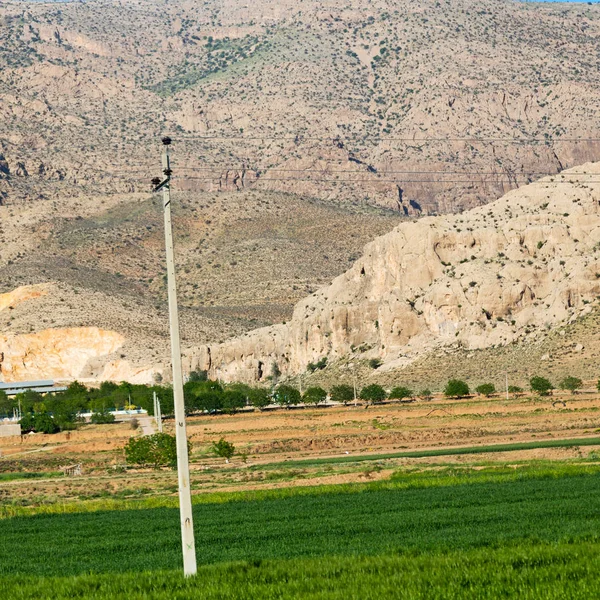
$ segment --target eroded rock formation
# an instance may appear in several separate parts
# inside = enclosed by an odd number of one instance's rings
[[[508,193],[496,202],[458,215],[423,218],[413,223],[404,223],[366,246],[363,255],[346,273],[295,306],[293,318],[288,324],[260,329],[223,344],[196,349],[189,357],[192,368],[208,369],[212,377],[230,380],[256,381],[269,375],[274,362],[285,375],[303,372],[309,363],[326,356],[332,361],[360,347],[365,358],[380,357],[388,369],[396,368],[441,345],[459,345],[471,349],[507,344],[573,319],[591,309],[600,291],[600,163],[581,166]]]

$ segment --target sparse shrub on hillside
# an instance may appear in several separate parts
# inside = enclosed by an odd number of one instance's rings
[[[232,458],[235,453],[235,447],[233,443],[226,441],[223,437],[217,442],[212,442],[211,451],[218,456],[226,459],[226,463]]]
[[[352,386],[343,384],[341,385],[333,386],[330,392],[331,401],[343,403],[344,405],[349,402],[354,400],[354,390]]]
[[[489,397],[496,392],[496,390],[494,384],[488,383],[484,384],[482,384],[477,387],[476,388],[476,392],[481,395],[486,395],[484,396]]]
[[[315,363],[308,363],[307,368],[308,371],[313,372],[324,369],[327,365],[327,357],[323,357],[320,359]]]
[[[412,398],[414,394],[413,395],[413,391],[408,388],[403,386],[399,386],[392,389],[389,395],[389,399],[396,399],[401,400],[407,398]]]
[[[175,436],[164,433],[157,433],[153,435],[136,438],[131,438],[125,446],[125,452],[126,462],[133,465],[158,467],[163,466],[175,466],[177,457],[176,442]],[[188,440],[188,453],[191,449],[191,444]]]
[[[567,376],[561,381],[559,385],[560,389],[564,390],[568,390],[574,393],[581,388],[583,384],[582,380],[576,377],[571,376]]]
[[[360,398],[369,402],[369,403],[374,404],[377,402],[381,402],[386,399],[387,395],[383,387],[377,384],[372,384],[362,389],[360,393]]]
[[[469,388],[466,382],[456,379],[450,379],[447,384],[444,391],[445,396],[450,397],[455,397],[457,398],[469,395]]]
[[[543,396],[547,396],[551,391],[554,387],[548,379],[539,376],[535,376],[530,379],[530,384],[531,390],[538,393]]]
[[[309,387],[306,391],[302,397],[302,401],[306,404],[312,404],[317,405],[322,402],[324,402],[327,396],[327,392],[323,388],[319,387]]]
[[[369,361],[369,366],[373,369],[378,369],[382,364],[382,360],[378,358],[374,358],[370,360]]]

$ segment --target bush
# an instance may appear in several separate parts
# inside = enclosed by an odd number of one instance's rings
[[[508,392],[513,394],[517,395],[523,392],[523,390],[522,388],[518,386],[511,385],[509,386],[508,387]]]
[[[100,412],[96,412],[91,415],[91,423],[96,424],[110,424],[115,422],[115,416],[111,413],[107,411]]]
[[[433,397],[431,390],[427,389],[426,389],[424,390],[423,390],[418,394],[422,399],[427,401],[431,401]]]
[[[218,442],[212,442],[211,451],[218,456],[224,458],[229,462],[229,459],[231,459],[235,453],[235,446],[231,443],[227,441],[222,437]]]
[[[125,446],[126,463],[141,466],[175,466],[177,459],[176,440],[175,436],[164,433],[157,433],[153,435],[136,438],[131,438]],[[191,444],[188,440],[188,453],[191,449]]]
[[[327,357],[322,357],[320,360],[315,363],[308,363],[307,368],[308,371],[313,372],[324,369],[327,365]]]
[[[382,360],[378,358],[374,358],[370,360],[369,361],[369,366],[373,369],[378,369],[382,364]]]
[[[138,419],[134,417],[130,421],[130,427],[133,431],[134,430],[138,429],[139,425],[139,423]]]
[[[45,412],[38,412],[36,413],[29,413],[24,415],[20,421],[22,431],[26,432],[33,431],[38,433],[53,434],[59,432],[60,428],[49,413]]]
[[[560,388],[564,390],[568,390],[574,393],[582,387],[583,383],[581,379],[571,376],[566,376],[560,383]]]
[[[389,396],[390,399],[397,399],[401,400],[405,398],[413,398],[413,391],[406,387],[400,386],[392,389]]]
[[[532,391],[537,392],[541,395],[544,396],[548,395],[553,388],[553,386],[549,380],[539,376],[535,376],[530,379],[530,386]]]
[[[327,392],[323,388],[319,387],[309,387],[303,395],[302,400],[305,404],[312,404],[317,405],[321,402],[325,401],[327,396]]]
[[[208,380],[208,372],[204,370],[200,370],[202,371],[192,371],[190,372],[188,381],[191,382],[204,382]]]
[[[288,385],[281,385],[276,389],[275,394],[275,400],[280,406],[284,406],[289,407],[289,406],[298,404],[301,402],[301,398],[300,394],[298,390]]]
[[[461,397],[469,395],[469,388],[466,382],[456,379],[450,379],[447,384],[444,391],[444,395],[448,397]]]
[[[495,393],[496,391],[494,384],[488,383],[484,384],[481,384],[476,388],[476,392],[481,395],[486,395],[484,396],[488,397]]]
[[[330,392],[330,396],[332,401],[339,402],[346,404],[354,399],[354,390],[352,386],[346,385],[339,385],[337,386],[333,386]]]
[[[371,384],[361,390],[360,395],[360,399],[368,401],[373,404],[377,402],[380,402],[386,399],[387,395],[384,389],[379,385],[375,384]]]

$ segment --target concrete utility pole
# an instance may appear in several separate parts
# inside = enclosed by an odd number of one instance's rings
[[[170,184],[171,174],[169,152],[170,138],[166,137],[162,140],[163,145],[162,164],[165,179],[161,182],[158,178],[152,181],[155,191],[163,190],[163,199],[165,240],[167,267],[168,297],[171,343],[175,423],[176,435],[180,512],[184,573],[186,577],[195,575],[197,571],[190,484],[187,440],[185,414],[179,326],[171,214]]]
[[[156,393],[157,392],[153,392],[153,396],[154,414],[158,432],[161,433],[163,432],[162,421],[162,417],[161,410],[160,401]]]

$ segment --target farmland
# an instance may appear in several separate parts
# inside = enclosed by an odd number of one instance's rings
[[[413,481],[414,487],[402,486],[402,474],[388,482],[291,493],[273,492],[262,497],[241,495],[209,499],[194,506],[200,574],[195,582],[185,582],[176,575],[180,557],[177,509],[167,507],[66,514],[41,514],[2,520],[3,544],[0,553],[0,580],[4,589],[15,589],[15,597],[33,597],[34,589],[58,590],[62,597],[84,596],[91,590],[98,591],[98,597],[116,597],[133,582],[132,572],[144,571],[142,578],[135,577],[133,592],[141,595],[208,598],[281,597],[302,597],[328,590],[330,598],[370,591],[361,597],[376,597],[411,579],[405,597],[447,597],[451,590],[464,589],[475,597],[497,597],[499,590],[529,590],[522,597],[560,597],[560,593],[583,594],[598,589],[600,582],[592,567],[598,556],[600,469],[591,466],[527,470],[517,476],[491,472],[452,484],[442,476],[438,482]]]
[[[1,441],[0,478],[0,586],[10,598],[124,597],[178,598],[372,598],[391,597],[428,598],[517,596],[524,598],[595,597],[600,583],[597,577],[600,481],[598,395],[587,386],[580,394],[560,393],[545,398],[526,394],[506,397],[419,400],[412,403],[246,412],[228,415],[197,415],[189,417],[188,432],[192,441],[191,471],[199,576],[191,581],[182,579],[175,471],[125,467],[122,449],[128,439],[141,434],[128,423],[80,426],[77,430],[53,435],[38,434]],[[210,443],[220,438],[232,441],[238,451],[230,463],[210,454]],[[62,477],[59,467],[80,462],[84,468],[82,477]]]

